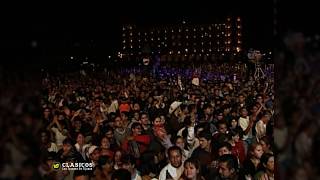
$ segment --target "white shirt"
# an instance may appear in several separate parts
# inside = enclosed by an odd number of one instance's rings
[[[170,163],[162,169],[159,176],[159,180],[166,180],[166,173],[168,172],[170,175],[174,180],[178,180],[182,174],[184,170],[184,168],[182,164],[179,168],[177,168],[173,167]]]
[[[256,136],[258,140],[259,139],[265,135],[266,135],[266,124],[263,124],[265,123],[261,120],[259,120],[256,125],[255,128],[256,132]]]
[[[50,148],[47,149],[49,153],[50,152],[56,152],[57,153],[58,152],[58,148],[56,144],[51,142],[51,144]]]
[[[239,124],[243,131],[245,131],[247,127],[248,127],[250,122],[249,117],[248,115],[246,118],[240,117],[239,120]],[[252,129],[250,129],[248,133],[249,134],[244,134],[243,136],[243,140],[245,140],[252,137]]]
[[[62,134],[58,129],[59,128],[53,127],[50,129],[54,132],[55,136],[56,143],[58,146],[62,146],[63,144],[63,140],[67,138],[67,137]],[[66,129],[62,130],[65,131],[65,130]]]

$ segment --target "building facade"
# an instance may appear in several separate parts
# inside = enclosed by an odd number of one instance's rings
[[[226,57],[236,56],[240,54],[242,50],[242,21],[240,17],[227,17],[218,23],[210,24],[195,24],[183,22],[178,24],[170,24],[147,27],[141,27],[131,24],[127,24],[122,27],[122,48],[118,53],[118,57],[124,59],[138,59],[155,54],[159,54],[161,58],[161,61],[198,60],[214,60]]]

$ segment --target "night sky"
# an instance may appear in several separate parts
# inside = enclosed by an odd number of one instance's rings
[[[273,2],[269,0],[248,2],[247,1],[241,2],[234,0],[214,2],[208,2],[194,1],[194,3],[183,3],[174,5],[168,2],[160,1],[152,1],[152,3],[128,4],[120,4],[116,5],[106,4],[104,6],[73,8],[50,9],[42,8],[36,8],[32,10],[24,10],[23,16],[18,16],[10,19],[6,19],[7,26],[5,28],[7,34],[5,37],[6,41],[2,42],[3,47],[9,52],[22,51],[28,55],[46,57],[50,56],[81,55],[85,55],[101,57],[105,57],[119,48],[121,36],[120,32],[122,23],[135,23],[142,26],[155,24],[178,23],[184,20],[190,23],[214,23],[218,19],[227,15],[240,15],[243,20],[244,39],[245,47],[250,47],[266,49],[272,49],[273,27]],[[254,8],[251,3],[255,3]]]

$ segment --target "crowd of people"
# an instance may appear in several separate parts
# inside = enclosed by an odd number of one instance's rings
[[[150,76],[146,69],[141,72],[126,71],[121,73],[116,70],[88,72],[50,73],[44,73],[42,79],[41,104],[42,112],[34,140],[40,144],[37,152],[40,159],[39,172],[38,176],[47,179],[118,179],[129,174],[129,179],[206,179],[274,179],[273,133],[274,111],[274,82],[272,78],[256,79],[252,76],[248,79],[216,78],[206,82],[201,74],[188,76],[177,73],[178,78],[156,75]],[[64,163],[69,162],[91,162],[94,166],[92,171],[63,170],[57,171],[52,168],[55,162]],[[195,76],[199,79],[198,84],[192,80]]]

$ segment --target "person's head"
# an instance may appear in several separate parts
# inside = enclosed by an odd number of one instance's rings
[[[259,103],[263,103],[263,96],[260,94],[259,93],[256,97],[256,101]]]
[[[104,130],[104,131],[105,138],[106,136],[109,140],[109,141],[113,139],[114,135],[112,127],[108,126],[106,126]]]
[[[248,112],[246,108],[241,108],[240,112],[242,117],[247,117],[248,116]]]
[[[199,142],[201,150],[202,149],[208,149],[211,145],[211,141],[212,137],[211,134],[205,131],[201,131],[199,134],[198,139],[199,137]]]
[[[92,161],[97,162],[98,162],[100,155],[100,149],[96,146],[91,146],[88,150],[88,156]]]
[[[129,113],[125,111],[123,113],[122,111],[120,115],[122,120],[123,121],[127,121],[128,119]]]
[[[45,119],[46,117],[46,119],[50,117],[51,113],[51,109],[49,108],[44,108],[43,115]]]
[[[44,130],[40,132],[41,142],[41,143],[45,144],[50,142],[50,132],[46,130]]]
[[[121,158],[123,154],[124,153],[120,150],[116,150],[114,154],[114,162],[119,165],[121,164]]]
[[[179,136],[177,136],[175,140],[175,145],[179,147],[183,150],[185,147],[185,141],[183,137]]]
[[[182,164],[182,151],[180,147],[176,146],[173,146],[169,148],[168,151],[169,160],[171,165],[176,168],[180,167]]]
[[[230,122],[230,129],[235,129],[238,125],[238,123],[237,119],[233,118],[232,118]]]
[[[115,127],[118,128],[122,128],[123,126],[123,122],[121,118],[122,117],[117,116],[115,119]]]
[[[265,170],[266,171],[272,172],[273,174],[274,170],[274,155],[270,153],[264,153],[261,157],[260,162],[263,167]]]
[[[251,111],[254,115],[258,110],[260,108],[256,105],[254,105],[251,110]]]
[[[272,114],[268,111],[265,111],[261,112],[261,120],[266,124],[270,121],[271,115]]]
[[[184,163],[184,176],[188,179],[201,179],[199,178],[200,174],[200,161],[194,158],[191,158],[187,159]]]
[[[82,125],[82,122],[80,118],[75,118],[74,123],[74,127],[76,130],[80,130]]]
[[[135,157],[129,154],[125,155],[121,158],[122,168],[127,169],[129,172],[134,173],[134,169],[136,168],[136,161]]]
[[[73,147],[73,143],[71,139],[67,138],[64,140],[63,141],[63,151],[66,152],[70,152]]]
[[[248,153],[249,158],[253,158],[260,159],[263,153],[262,145],[259,143],[253,143],[249,146]]]
[[[115,171],[114,172],[112,175],[111,180],[130,180],[131,178],[131,173],[126,169],[119,169]]]
[[[83,134],[82,133],[78,133],[76,137],[76,142],[80,145],[86,144],[85,143],[85,138]]]
[[[219,110],[219,112],[218,110],[216,115],[218,120],[219,121],[223,121],[224,117],[223,112]]]
[[[211,104],[206,104],[204,107],[204,113],[207,115],[212,115],[213,111],[213,108]]]
[[[139,121],[140,120],[140,116],[139,112],[134,112],[133,116],[134,120]]]
[[[239,97],[239,101],[240,103],[244,103],[245,102],[245,98],[244,94],[240,94]]]
[[[231,144],[230,144],[227,142],[223,142],[219,144],[218,149],[218,155],[221,156],[227,154],[231,154],[232,148]]]
[[[110,147],[110,140],[105,136],[103,136],[100,141],[100,148],[102,148],[109,149]]]
[[[108,156],[100,156],[98,161],[98,165],[104,170],[108,171],[109,172],[113,170],[113,163],[112,159]]]
[[[231,130],[230,130],[229,134],[231,138],[231,140],[235,142],[239,142],[240,138],[242,134],[241,130],[239,129],[233,129]]]
[[[225,121],[218,121],[217,125],[218,127],[218,132],[221,133],[226,134],[228,129],[227,126],[227,122]]]
[[[237,175],[238,169],[238,163],[236,157],[230,154],[226,154],[219,157],[218,162],[218,170],[219,174],[222,179],[228,179],[232,178]]]
[[[152,123],[153,123],[153,126],[161,126],[165,123],[164,122],[163,123],[160,117],[155,117]]]
[[[132,135],[134,136],[141,135],[142,129],[142,127],[140,123],[138,122],[136,122],[132,124],[131,127]]]
[[[149,118],[147,113],[143,113],[142,112],[140,121],[142,125],[149,125],[150,121],[149,123]]]
[[[135,112],[139,112],[140,111],[140,107],[139,103],[134,103],[133,108],[133,109]]]
[[[264,136],[261,138],[260,139],[259,143],[260,143],[264,152],[269,152],[270,150],[270,145],[271,147],[270,142],[270,141],[268,137],[269,136]]]

